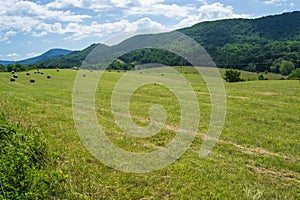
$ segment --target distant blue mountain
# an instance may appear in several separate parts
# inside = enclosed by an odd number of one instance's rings
[[[67,55],[73,51],[62,49],[52,49],[36,57],[31,58],[23,60],[17,61],[16,62],[22,64],[22,65],[26,65],[35,64],[40,62],[46,59],[50,59],[59,58],[64,56]],[[0,64],[5,65],[5,66],[9,64],[14,64],[15,62],[13,61],[0,61]]]
[[[17,62],[23,65],[27,65],[34,64],[38,63],[46,59],[58,58],[66,55],[72,52],[73,51],[62,49],[52,49],[48,51],[39,56],[23,60]]]
[[[4,65],[5,66],[9,64],[14,64],[16,62],[12,61],[4,61],[0,60],[0,64]]]

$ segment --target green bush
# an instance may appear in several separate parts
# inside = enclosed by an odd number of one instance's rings
[[[230,70],[226,70],[224,79],[228,82],[235,82],[244,81],[240,78],[241,72],[239,70],[233,69],[228,69]]]
[[[6,199],[49,199],[49,195],[53,192],[61,181],[56,184],[58,178],[57,174],[61,175],[53,171],[48,167],[50,158],[46,151],[46,147],[40,132],[35,128],[26,128],[16,125],[11,124],[6,120],[4,115],[0,113],[0,177],[5,193]],[[0,199],[5,198],[1,191]]]
[[[281,62],[279,70],[280,74],[284,75],[288,75],[295,69],[295,65],[292,63],[294,62],[286,61],[285,60]]]
[[[288,79],[299,79],[300,77],[300,68],[297,69],[292,71],[292,72],[288,77]]]
[[[268,78],[264,77],[263,74],[261,74],[258,76],[258,80],[268,80]]]

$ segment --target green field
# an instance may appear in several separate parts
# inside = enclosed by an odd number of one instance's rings
[[[210,114],[210,99],[207,87],[199,74],[195,73],[191,68],[177,68],[188,79],[197,95],[201,114],[201,120],[197,135],[190,149],[180,158],[168,167],[148,173],[134,174],[117,171],[104,165],[93,157],[82,145],[74,123],[72,109],[72,98],[73,86],[77,71],[71,70],[62,70],[58,73],[54,70],[44,70],[44,75],[31,73],[28,77],[24,72],[18,73],[19,77],[15,82],[10,82],[11,73],[0,73],[0,108],[10,121],[25,126],[33,126],[38,127],[46,140],[47,151],[53,154],[54,162],[49,163],[50,167],[56,171],[60,171],[68,176],[67,180],[60,185],[61,190],[55,193],[51,193],[49,199],[300,199],[300,81],[277,80],[259,81],[255,80],[256,74],[243,73],[244,79],[254,80],[238,83],[224,83],[227,95],[227,116],[225,125],[219,141],[211,154],[203,158],[199,158],[198,153],[201,147],[203,134],[207,132]],[[150,84],[139,89],[135,92],[131,99],[130,111],[133,118],[136,123],[143,126],[149,123],[148,110],[155,102],[165,107],[168,116],[166,126],[157,135],[147,139],[138,139],[123,133],[115,123],[111,111],[111,95],[116,82],[124,72],[105,72],[98,87],[96,97],[96,109],[99,122],[113,143],[129,151],[138,152],[150,152],[156,149],[164,147],[174,136],[180,120],[180,107],[174,95],[167,89],[159,85]],[[281,79],[278,75],[267,74],[268,79]],[[35,77],[37,83],[29,83],[29,77]],[[86,71],[87,79],[92,72]],[[51,79],[46,78],[47,73],[51,75]]]

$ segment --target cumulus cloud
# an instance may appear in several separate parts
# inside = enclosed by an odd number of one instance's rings
[[[283,5],[281,4],[286,2],[286,0],[285,0],[268,0],[263,2],[266,4],[271,5]]]
[[[255,0],[255,2],[263,3],[263,4],[271,6],[278,6],[276,7],[280,6],[284,8],[292,8],[296,5],[295,4],[294,2],[291,2],[291,0]]]
[[[6,2],[10,2],[4,7],[6,8],[0,7],[0,8],[5,10],[6,14],[7,15],[12,17],[15,16],[26,16],[37,19],[41,19],[48,20],[52,19],[60,21],[66,21],[81,22],[86,18],[91,18],[91,16],[85,15],[77,15],[69,11],[49,10],[46,6],[34,3],[35,2],[27,1],[23,1],[11,0]]]
[[[127,20],[122,20],[110,23],[101,23],[93,22],[89,25],[81,25],[77,23],[72,23],[68,24],[65,28],[61,30],[64,33],[72,33],[72,35],[68,37],[64,38],[67,40],[79,40],[86,37],[93,36],[97,36],[101,37],[104,35],[113,33],[135,31],[139,29],[146,28],[159,28],[163,29],[164,27],[163,25],[157,22],[152,20],[149,18],[143,18],[132,22],[130,22]]]
[[[202,21],[216,20],[220,19],[237,18],[246,18],[250,16],[246,14],[235,14],[232,6],[224,6],[223,4],[219,3],[214,3],[212,4],[206,4],[197,9],[197,13],[188,16],[184,19],[179,22],[178,27],[184,27],[189,26]]]
[[[30,52],[31,53],[27,53],[26,56],[27,57],[31,58],[29,57],[35,57],[40,55],[40,53]]]
[[[9,37],[16,35],[17,32],[26,33],[32,32],[33,37],[39,37],[47,35],[48,31],[40,28],[41,24],[46,24],[47,21],[49,26],[54,26],[57,24],[51,25],[52,21],[58,21],[67,23],[70,22],[82,22],[86,19],[92,17],[87,15],[79,15],[74,13],[70,11],[50,10],[47,6],[38,4],[30,1],[24,1],[13,0],[1,2],[0,7],[0,41],[4,41],[9,39]]]
[[[6,55],[7,57],[14,58],[19,57],[19,54],[15,53],[10,53]]]
[[[211,20],[228,18],[247,17],[247,15],[243,15],[235,14],[232,6],[225,6],[220,3],[208,4],[207,0],[196,0],[203,4],[198,8],[190,4],[176,4],[170,0],[55,0],[43,4],[42,1],[18,0],[12,0],[8,1],[3,1],[0,5],[0,41],[7,41],[18,33],[31,35],[34,37],[43,37],[52,34],[62,35],[66,40],[79,40],[91,36],[106,36],[124,31],[133,31],[143,28],[160,28],[165,29],[171,26],[164,22],[160,22],[153,20],[157,16],[161,21],[170,20],[180,23],[175,28],[188,26],[206,20]],[[102,21],[93,21],[93,16]],[[90,14],[82,14],[87,12],[85,11],[90,10]],[[105,13],[112,14],[111,18]],[[267,0],[270,1],[279,1],[277,0]],[[84,9],[84,13],[83,11],[79,9]]]
[[[168,18],[177,17],[181,18],[183,17],[187,17],[191,12],[195,11],[195,8],[190,6],[180,6],[176,4],[170,4],[172,5],[164,4],[154,4],[145,6],[137,7],[130,7],[126,12],[127,15],[152,15],[170,17]]]
[[[8,40],[10,36],[14,36],[18,33],[15,31],[9,31],[7,32],[6,32],[2,35],[0,35],[0,41],[7,41]]]

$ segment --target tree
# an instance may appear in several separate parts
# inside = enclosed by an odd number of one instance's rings
[[[300,68],[297,69],[292,71],[292,72],[288,77],[288,79],[299,79],[300,77]]]
[[[257,70],[256,71],[257,66],[255,64],[251,63],[247,65],[244,69],[246,71],[252,72],[256,72]]]
[[[280,67],[279,70],[280,74],[285,75],[289,75],[295,68],[295,67],[294,63],[289,61],[284,60],[280,63]]]
[[[237,82],[241,81],[241,77],[240,79],[241,72],[238,70],[232,69],[228,69],[230,70],[226,70],[224,79],[228,82]]]
[[[4,65],[0,64],[0,72],[5,72],[6,71],[6,67]]]

